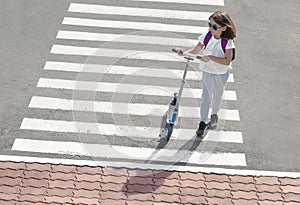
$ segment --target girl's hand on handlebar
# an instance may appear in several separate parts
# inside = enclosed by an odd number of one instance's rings
[[[183,52],[185,52],[180,48],[175,48],[176,52],[179,56],[183,56]]]

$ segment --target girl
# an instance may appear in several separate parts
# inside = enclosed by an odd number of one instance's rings
[[[229,76],[229,70],[232,69],[231,65],[231,61],[233,58],[233,51],[235,47],[233,40],[236,36],[236,29],[231,19],[227,13],[223,11],[217,11],[210,16],[208,25],[209,27],[209,31],[203,34],[198,38],[199,42],[195,47],[187,51],[192,54],[198,54],[203,47],[203,58],[202,58],[199,66],[202,71],[202,84],[203,90],[201,102],[200,113],[201,121],[198,129],[196,133],[198,136],[202,136],[206,127],[209,129],[214,129],[217,127],[218,119],[218,113],[222,99],[222,95]],[[212,110],[210,121],[206,124],[208,118],[209,108],[211,104]],[[181,49],[178,49],[178,54],[180,53]]]

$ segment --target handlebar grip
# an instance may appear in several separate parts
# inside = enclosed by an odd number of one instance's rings
[[[180,54],[183,54],[183,51],[181,50],[177,51],[179,50],[175,48],[172,48],[172,51]]]
[[[173,52],[177,52],[177,49],[176,48],[172,48],[172,49]]]

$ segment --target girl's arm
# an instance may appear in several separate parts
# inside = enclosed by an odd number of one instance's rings
[[[229,65],[231,61],[233,53],[233,49],[226,49],[225,52],[225,57],[223,58],[221,58],[213,56],[209,55],[211,56],[204,56],[201,60],[205,62],[209,62],[207,61],[211,60],[220,64],[227,65]]]
[[[198,54],[201,50],[203,47],[203,45],[199,42],[195,47],[189,50],[186,51],[189,53],[194,54]]]
[[[187,52],[193,54],[198,54],[201,50],[203,47],[203,45],[199,42],[195,47],[186,51]],[[181,48],[177,48],[178,54],[179,55],[184,55],[179,53],[181,52],[184,52]]]

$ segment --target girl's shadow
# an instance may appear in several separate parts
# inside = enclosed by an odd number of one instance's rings
[[[137,170],[135,176],[133,176],[129,177],[126,184],[124,184],[123,189],[126,195],[144,194],[149,193],[155,193],[155,192],[158,188],[164,184],[165,180],[169,178],[173,173],[172,171],[166,171],[162,170],[154,171],[150,174],[145,174],[146,172],[142,170]],[[197,149],[201,142],[202,142],[202,138],[200,138],[195,135],[194,137],[181,146],[181,148],[186,148],[184,147],[190,146],[189,151],[191,152]],[[148,160],[143,163],[147,164],[151,164],[151,159],[158,151],[162,149],[168,144],[168,140],[162,138],[156,148],[156,151],[152,153],[152,157],[151,155]],[[169,166],[175,165],[179,165],[183,166],[188,164],[186,162],[182,163],[182,162],[178,163],[178,162],[171,165]],[[179,154],[176,153],[172,156],[174,157]],[[181,150],[179,147],[178,151]]]

